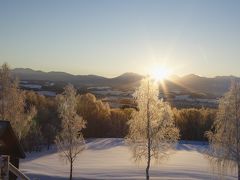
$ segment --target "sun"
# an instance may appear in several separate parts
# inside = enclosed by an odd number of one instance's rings
[[[169,69],[161,67],[154,67],[156,68],[152,68],[149,73],[150,77],[156,80],[157,81],[162,81],[166,79],[170,76],[170,72],[171,73]]]

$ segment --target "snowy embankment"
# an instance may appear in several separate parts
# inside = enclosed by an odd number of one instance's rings
[[[87,144],[87,149],[81,153],[78,159],[75,163],[74,171],[73,175],[74,179],[145,179],[145,165],[136,165],[131,158],[131,153],[126,145],[124,145],[123,139],[95,139],[93,140],[89,140]],[[219,179],[219,176],[213,173],[213,171],[209,163],[204,154],[204,152],[208,147],[199,143],[186,143],[182,142],[178,144],[177,149],[168,159],[159,164],[153,164],[150,171],[151,175],[151,179],[179,179],[183,180],[198,179]],[[69,171],[69,165],[60,159],[56,149],[52,149],[52,150],[28,154],[26,159],[20,162],[20,169],[32,179],[49,180],[57,180],[68,179]],[[225,179],[236,179],[236,174],[233,173],[223,177]]]

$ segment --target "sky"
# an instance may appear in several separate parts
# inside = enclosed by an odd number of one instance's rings
[[[39,1],[27,0],[0,0],[0,63],[6,62],[13,68],[19,67],[47,71],[62,71],[74,74],[94,74],[112,77],[127,72],[146,74],[154,68],[169,69],[173,74],[184,75],[192,73],[210,77],[220,75],[233,75],[240,76],[240,0],[155,0],[119,0],[88,0],[84,1],[78,0],[43,0]]]

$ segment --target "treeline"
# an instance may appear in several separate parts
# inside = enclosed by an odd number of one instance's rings
[[[214,120],[216,116],[217,110],[215,109],[204,108],[198,109],[194,108],[190,108],[188,109],[173,109],[175,122],[180,131],[180,136],[181,140],[188,140],[207,141],[207,137],[205,135],[206,131],[207,131],[211,130],[213,123]]]
[[[128,121],[131,117],[131,113],[136,110],[131,108],[119,109],[111,109],[108,104],[97,99],[93,94],[87,93],[79,96],[77,107],[78,114],[85,119],[87,123],[85,129],[83,129],[83,134],[85,138],[122,138],[126,136],[128,132]],[[53,98],[49,98],[39,95],[34,92],[27,92],[26,95],[27,104],[35,106],[37,113],[34,119],[30,130],[25,139],[29,147],[37,147],[43,144],[47,145],[48,147],[53,143],[56,136],[61,129],[61,119],[58,117],[56,100]],[[180,131],[180,136],[181,140],[199,140],[203,141],[208,139],[204,135],[206,131],[211,129],[216,113],[216,109],[208,109],[204,108],[200,109],[190,108],[192,109],[173,109],[174,117],[175,122]]]
[[[92,94],[87,93],[79,96],[77,106],[77,113],[87,122],[86,127],[83,132],[85,138],[95,138],[116,137],[114,138],[123,137],[128,133],[128,127],[127,122],[131,116],[132,109],[111,109],[108,104],[96,99],[96,97]],[[24,140],[24,145],[27,149],[31,149],[32,146],[34,149],[39,148],[44,144],[49,147],[54,141],[56,136],[61,130],[61,121],[58,115],[57,108],[57,103],[55,98],[47,97],[38,94],[32,91],[26,91],[26,103],[36,108],[37,113],[33,120],[30,130],[28,134]]]

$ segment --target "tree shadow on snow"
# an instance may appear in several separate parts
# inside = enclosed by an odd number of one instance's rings
[[[53,176],[42,175],[30,174],[25,174],[32,180],[67,180],[70,178],[68,177]],[[76,177],[75,179],[75,177],[72,179],[77,180],[90,180],[85,178],[80,178]]]
[[[86,149],[97,150],[104,150],[119,146],[125,146],[124,141],[124,139],[120,138],[98,138],[96,139],[87,139],[86,142]],[[55,145],[52,145],[50,149],[48,150],[45,149],[39,152],[36,152],[26,153],[27,157],[26,159],[21,160],[21,162],[26,162],[34,160],[40,158],[44,156],[53,154],[58,153],[57,149]]]
[[[219,179],[219,176],[215,174],[208,173],[203,171],[192,171],[185,169],[186,170],[176,171],[172,170],[172,171],[151,170],[150,173],[151,179],[180,179],[200,179],[198,180],[205,179]],[[93,176],[97,177],[96,179],[116,179],[120,180],[127,179],[136,180],[145,179],[145,175],[143,170],[131,171],[132,170],[126,171],[126,170],[122,172],[118,171],[116,172],[112,171],[108,173],[110,174],[104,173],[100,173],[86,174],[89,176],[93,175]],[[51,176],[43,175],[27,174],[31,179],[32,180],[65,180],[70,179],[67,177]],[[227,180],[232,180],[236,179],[236,176],[225,176],[221,177]],[[93,180],[95,178],[90,178],[74,177],[75,180],[88,180],[92,179]]]
[[[128,146],[124,143],[124,139],[122,138],[99,138],[95,139],[87,139],[86,142],[86,149],[95,150],[104,150],[112,148],[119,146]],[[207,154],[208,147],[208,143],[207,142],[189,141],[179,141],[179,142],[176,147],[176,150],[195,151],[196,151],[203,154]],[[40,158],[44,156],[53,154],[58,153],[55,145],[52,145],[50,150],[43,149],[45,150],[38,152],[27,153],[27,158],[20,161],[22,162],[26,162]]]
[[[22,159],[21,162],[26,162],[34,160],[42,157],[48,155],[54,154],[58,152],[56,146],[52,146],[49,150],[45,149],[39,152],[36,152],[26,153],[27,158],[26,159]]]
[[[207,154],[208,152],[209,144],[207,142],[195,141],[179,141],[176,147],[176,150],[192,151],[194,151],[198,152],[202,154]]]
[[[100,138],[96,139],[89,139],[85,142],[87,142],[87,149],[96,150],[103,150],[108,149],[119,146],[123,146],[125,145],[124,143],[124,139],[120,138]]]

